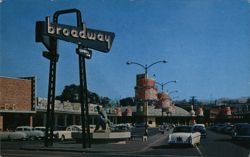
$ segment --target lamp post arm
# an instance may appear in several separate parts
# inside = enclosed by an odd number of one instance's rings
[[[156,84],[160,85],[162,90],[163,93],[163,89],[166,84],[174,82],[172,83],[176,83],[178,81],[175,80],[173,81],[169,81],[165,83],[160,83],[156,82]]]
[[[154,65],[158,63],[162,63],[160,62],[164,63],[168,63],[167,62],[166,60],[161,60],[163,61],[158,61],[149,65],[150,66],[146,66],[147,70],[148,69]]]
[[[125,64],[131,65],[129,64],[134,64],[138,65],[144,69],[145,71],[147,68],[147,67],[139,63],[135,62],[129,62],[129,61]]]
[[[176,83],[176,80],[173,81],[169,81],[163,84],[163,86],[164,86],[169,83],[173,83],[171,82]]]
[[[176,90],[172,91],[168,93],[169,95],[173,93],[177,93],[178,91],[179,90]]]
[[[163,93],[163,86],[165,86],[161,83],[155,82],[157,84],[161,86],[161,89]]]
[[[162,85],[162,84],[158,82],[154,82],[157,83],[155,84]]]

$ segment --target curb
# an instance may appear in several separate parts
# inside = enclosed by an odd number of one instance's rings
[[[84,149],[80,147],[72,148],[72,149],[70,148],[57,146],[51,147],[46,147],[39,145],[35,146],[29,145],[25,145],[27,146],[21,146],[20,150],[41,151],[55,151],[68,152],[89,153],[114,153],[121,152],[125,153],[128,152],[123,149],[119,150],[120,149],[115,149],[111,150],[110,148],[107,148],[107,150],[98,150],[98,148],[88,148]],[[161,138],[158,139],[158,137],[163,137],[159,134],[157,134],[150,137],[147,143],[142,142],[138,144],[143,144],[145,145],[141,147],[143,148],[136,149],[138,150],[132,151],[130,149],[129,153],[134,152],[141,152],[145,151],[151,147],[153,145],[159,141],[163,139]]]

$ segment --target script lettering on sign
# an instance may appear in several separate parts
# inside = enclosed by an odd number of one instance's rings
[[[49,36],[50,36],[63,40],[81,45],[85,47],[92,48],[99,51],[108,52],[111,48],[112,43],[114,38],[114,33],[110,32],[106,32],[87,28],[85,24],[83,24],[81,28],[73,26],[66,25],[60,24],[54,24],[50,23],[50,18],[46,16],[46,20],[45,33]]]

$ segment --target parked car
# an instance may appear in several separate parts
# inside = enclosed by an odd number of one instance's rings
[[[223,133],[231,135],[232,133],[232,132],[234,125],[231,124],[226,126],[222,129],[222,133]]]
[[[159,125],[158,129],[159,127],[159,132],[163,134],[164,134],[165,131],[169,131],[171,128],[172,127],[171,124],[163,123],[163,125]]]
[[[230,123],[223,123],[223,125],[218,128],[217,129],[216,131],[220,133],[224,133],[224,131],[227,127],[231,125]]]
[[[72,137],[73,133],[75,136],[75,132],[76,133],[78,137],[78,134],[81,134],[82,130],[82,129],[81,125],[71,125],[65,128],[67,129],[64,130],[55,130],[54,133],[57,139],[58,139],[62,141],[69,139],[73,139]],[[90,132],[93,132],[95,128],[95,125],[90,125]]]
[[[28,126],[20,126],[18,127],[14,130],[18,132],[22,132],[26,134],[27,134],[28,138],[31,139],[43,139],[45,135],[44,136],[44,132],[36,130],[33,129],[35,128]]]
[[[205,124],[195,124],[192,126],[199,126],[205,128]]]
[[[33,128],[35,129],[34,130],[45,132],[46,128],[47,127],[41,126],[37,126]]]
[[[218,130],[216,129],[222,126],[224,124],[218,123],[216,124],[215,124],[209,128],[213,131],[214,131]]]
[[[143,123],[135,123],[134,127],[135,126],[137,128],[145,127],[145,122],[141,122]],[[149,127],[148,123],[147,126],[148,127]]]
[[[244,123],[240,123],[242,124],[235,124],[233,128],[232,135],[232,140],[243,140],[250,141],[250,124]]]
[[[201,133],[200,132],[196,132],[192,126],[178,126],[174,128],[172,133],[170,134],[169,135],[168,140],[168,144],[171,145],[190,145],[194,147],[195,146],[200,144]]]
[[[0,138],[1,142],[3,140],[27,140],[28,138],[27,134],[22,132],[17,131],[19,132],[7,131],[3,131],[5,132],[0,132]]]
[[[222,130],[229,125],[231,124],[229,123],[217,123],[219,124],[215,124],[215,125],[211,127],[211,130],[222,133]]]
[[[75,141],[80,141],[82,138],[82,127],[80,126],[79,125],[80,129],[79,131],[74,131],[71,133],[72,139],[77,140]],[[88,126],[90,127],[90,133],[93,133],[96,127],[96,125],[92,125]],[[86,129],[87,131],[87,128]]]
[[[111,131],[114,132],[129,131],[133,128],[132,127],[129,123],[122,123],[120,124],[114,124],[110,126]]]
[[[206,138],[207,136],[207,132],[204,124],[195,124],[193,127],[194,131],[200,132],[201,133],[201,137],[202,137]]]
[[[45,131],[46,132],[46,127],[45,126],[36,126],[36,127],[34,127],[34,130],[37,130],[37,131],[42,131],[46,137]],[[55,133],[53,134],[53,139],[57,139],[58,137],[57,137],[57,134],[55,134]],[[48,134],[48,138],[50,138],[50,135]],[[48,130],[49,131],[49,130]],[[49,132],[48,133],[49,133]]]

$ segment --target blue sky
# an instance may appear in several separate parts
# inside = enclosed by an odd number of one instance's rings
[[[97,93],[102,96],[107,96],[113,99],[117,99],[134,96],[135,75],[144,71],[141,67],[134,65],[126,65],[126,61],[133,61],[143,64],[150,64],[156,61],[166,59],[169,63],[152,66],[149,70],[149,76],[154,78],[160,83],[178,79],[178,83],[165,85],[165,91],[177,90],[180,92],[172,95],[183,99],[190,99],[190,96],[197,96],[197,99],[213,99],[223,97],[235,98],[243,96],[250,96],[250,2],[246,0],[97,0],[93,1],[87,0],[0,0],[0,51],[1,63],[0,76],[14,77],[25,76],[37,76],[38,96],[43,97],[47,96],[49,61],[42,57],[42,51],[47,49],[40,43],[35,43],[35,21],[44,21],[46,16],[52,16],[55,11],[65,9],[76,8],[81,11],[83,20],[88,28],[113,32],[116,34],[110,53],[105,53],[93,51],[92,59],[86,62],[87,69],[88,89]],[[56,94],[60,95],[65,85],[79,84],[78,60],[75,50],[77,45],[59,40],[58,51],[60,55],[58,65]],[[59,22],[75,26],[74,15],[61,16]]]

